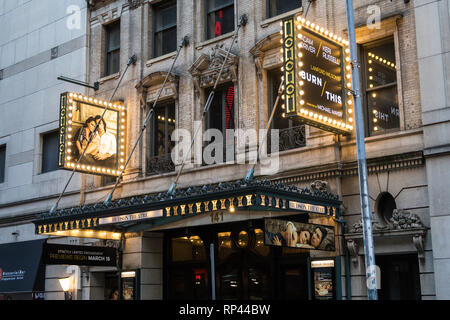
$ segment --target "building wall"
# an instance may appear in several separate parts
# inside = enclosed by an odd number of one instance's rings
[[[66,90],[80,90],[80,87],[57,80],[57,76],[64,76],[84,81],[86,77],[87,50],[86,17],[87,13],[86,2],[81,0],[67,1],[17,1],[1,0],[0,5],[0,28],[2,32],[0,38],[0,68],[2,75],[0,82],[0,144],[6,144],[6,157],[5,182],[0,184],[0,219],[21,216],[35,212],[40,209],[45,210],[56,201],[55,196],[60,193],[70,174],[66,171],[55,171],[41,174],[42,154],[42,134],[57,129],[59,125],[59,95]],[[79,26],[70,24],[73,18],[73,11],[68,11],[70,5],[79,7]],[[76,174],[67,191],[70,193],[80,188],[80,175]]]
[[[450,121],[450,102],[448,94],[450,87],[448,76],[450,72],[450,57],[449,53],[450,43],[450,30],[449,26],[450,4],[448,0],[434,2],[430,1],[414,1],[414,10],[416,17],[416,32],[418,47],[419,80],[421,91],[422,117],[424,132],[424,153],[426,157],[426,164],[429,187],[428,191],[430,211],[430,220],[432,231],[435,279],[437,299],[448,299],[450,295],[450,247],[448,243],[448,236],[450,229],[449,200],[444,191],[448,189],[450,158],[448,154],[450,150],[448,133]]]

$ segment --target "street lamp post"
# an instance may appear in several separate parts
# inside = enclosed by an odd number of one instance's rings
[[[348,28],[350,50],[352,70],[353,86],[353,94],[355,98],[355,119],[356,141],[360,195],[363,230],[366,274],[367,295],[369,300],[377,300],[376,271],[371,218],[369,196],[368,177],[365,148],[364,120],[363,117],[361,95],[360,87],[359,66],[357,54],[357,49],[355,36],[354,9],[352,0],[346,0]]]

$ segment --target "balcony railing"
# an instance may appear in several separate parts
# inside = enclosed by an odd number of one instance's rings
[[[175,166],[170,157],[170,155],[166,155],[168,156],[156,157],[148,157],[147,160],[146,174],[147,176],[154,175],[171,172],[175,171]]]
[[[306,141],[305,128],[304,124],[299,126],[282,129],[279,129],[279,152],[298,148],[306,146]],[[271,141],[270,132],[269,130],[268,143],[268,153],[271,153]]]

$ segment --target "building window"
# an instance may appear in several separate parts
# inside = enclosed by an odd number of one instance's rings
[[[400,129],[398,96],[397,87],[397,68],[395,64],[395,48],[393,39],[389,39],[383,41],[364,46],[363,48],[364,74],[365,100],[367,107],[367,122],[368,135],[372,135],[381,134]]]
[[[229,83],[218,87],[215,91],[214,98],[206,116],[205,129],[217,129],[222,133],[223,141],[223,157],[213,154],[212,155],[216,161],[221,162],[220,159],[230,161],[234,159],[234,152],[232,152],[234,147],[234,131],[232,135],[231,132],[226,130],[231,129],[235,129],[234,107],[235,91],[234,83]],[[207,98],[212,90],[207,90],[206,94]],[[227,146],[229,146],[230,152],[227,153]],[[209,142],[214,143],[214,139]]]
[[[175,167],[171,159],[171,153],[175,143],[172,140],[172,134],[175,129],[176,120],[175,117],[175,104],[172,102],[157,106],[155,109],[155,113],[151,121],[151,128],[149,131],[149,146],[147,160],[147,175],[151,175],[174,171]]]
[[[234,31],[235,26],[234,17],[234,0],[206,0],[207,24],[207,39],[209,39],[220,36],[227,33]]]
[[[105,72],[104,76],[108,76],[120,72],[120,20],[115,22],[114,22],[105,26],[105,38],[106,42],[105,55],[106,55],[105,60]]]
[[[58,143],[59,135],[58,131],[54,131],[43,135],[42,138],[43,143],[42,148],[42,162],[41,173],[45,173],[57,170],[58,168]]]
[[[300,0],[267,0],[268,6],[268,13],[267,18],[274,17],[276,16],[290,11],[301,7],[302,5],[302,1]]]
[[[177,46],[177,6],[175,1],[163,1],[162,4],[154,6],[154,34],[153,38],[154,48],[153,52],[154,57],[156,57],[175,51]]]
[[[279,151],[284,151],[306,146],[305,125],[303,124],[295,118],[285,118],[281,115],[285,112],[282,108],[283,100],[280,100],[274,115],[271,126],[271,129],[279,129]],[[268,71],[268,111],[268,115],[270,116],[277,97],[282,75],[278,68],[272,71]],[[268,152],[271,152],[270,132],[268,138]]]
[[[5,172],[6,154],[6,145],[2,145],[4,146],[0,146],[0,183],[3,183],[5,180]]]

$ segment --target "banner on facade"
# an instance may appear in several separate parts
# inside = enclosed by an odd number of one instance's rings
[[[116,248],[106,247],[81,246],[54,244],[47,244],[44,245],[42,258],[44,264],[70,265],[93,266],[116,266],[117,252]]]
[[[99,175],[118,176],[125,165],[126,139],[126,110],[122,103],[110,103],[93,98],[74,93],[65,93],[61,95],[60,108],[59,147],[58,164],[60,168]],[[103,118],[101,117],[106,107],[108,108]],[[93,135],[92,141],[88,144],[91,134]],[[80,162],[78,161],[85,150],[84,155]]]
[[[285,115],[296,117],[306,124],[339,134],[349,134],[353,129],[353,97],[351,93],[352,85],[350,59],[348,44],[346,40],[301,17],[301,16],[287,18],[282,21],[283,63],[282,71],[285,82],[284,105]]]
[[[334,228],[330,226],[296,222],[274,219],[265,219],[265,245],[310,249],[314,250],[335,251],[335,235]]]

